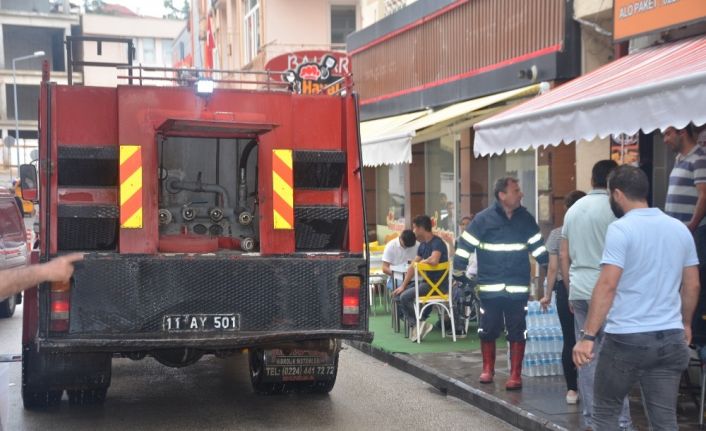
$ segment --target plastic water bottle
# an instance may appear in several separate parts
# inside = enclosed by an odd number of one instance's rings
[[[557,354],[553,354],[551,358],[550,375],[554,376],[555,375],[559,375],[560,362],[559,358]]]
[[[561,352],[563,348],[563,336],[560,329],[555,327],[554,343],[554,351],[557,352]]]
[[[548,368],[549,362],[548,358],[546,354],[542,353],[539,358],[540,365],[539,368],[540,373],[538,374],[541,376],[547,376],[548,374]]]
[[[546,353],[550,351],[549,340],[549,335],[547,330],[543,328],[540,331],[541,335],[539,336],[541,337],[540,348],[541,353]]]
[[[529,354],[527,360],[526,372],[528,376],[533,377],[537,375],[536,364],[536,360],[534,354]]]

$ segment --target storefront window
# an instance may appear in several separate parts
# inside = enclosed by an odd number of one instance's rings
[[[383,243],[394,234],[402,231],[405,227],[405,213],[406,209],[405,198],[406,165],[400,164],[395,165],[383,166],[376,168],[376,207],[377,211],[376,215],[376,230],[378,242]]]
[[[532,215],[536,217],[536,193],[535,150],[526,150],[489,158],[489,193],[488,202],[495,202],[494,189],[495,181],[504,176],[512,176],[517,178],[520,182],[520,186],[524,196],[522,203]]]
[[[455,229],[457,216],[456,187],[456,182],[454,170],[454,159],[455,141],[454,136],[450,135],[425,143],[425,213],[431,216],[440,234],[444,237],[443,232],[449,232],[445,240],[453,242],[455,235]]]

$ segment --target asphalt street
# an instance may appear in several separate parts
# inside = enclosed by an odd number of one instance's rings
[[[342,351],[337,385],[329,395],[310,395],[260,396],[252,393],[248,376],[246,354],[224,359],[206,357],[193,366],[177,369],[164,367],[149,357],[143,360],[114,359],[112,383],[105,406],[99,407],[70,407],[65,395],[60,406],[44,411],[27,411],[23,409],[20,392],[21,363],[0,364],[7,367],[9,375],[7,393],[9,400],[9,417],[5,430],[174,430],[229,430],[318,429],[354,430],[369,429],[392,430],[434,429],[453,430],[515,430],[512,426],[457,399],[443,395],[429,385],[351,348]],[[13,319],[0,319],[0,353],[20,353],[22,309],[20,305]]]

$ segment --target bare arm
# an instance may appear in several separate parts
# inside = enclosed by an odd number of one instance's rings
[[[611,307],[616,293],[618,282],[622,274],[623,269],[618,266],[607,264],[603,264],[598,280],[592,294],[587,320],[583,329],[586,334],[591,335],[596,335],[602,326]],[[574,363],[579,367],[589,362],[593,357],[593,342],[586,340],[579,340],[574,348],[573,353]]]
[[[699,273],[698,266],[691,266],[683,268],[681,292],[682,309],[682,317],[687,343],[691,344],[691,326],[693,319],[693,315],[698,302],[700,288]]]
[[[540,301],[542,308],[546,310],[551,301],[553,289],[556,282],[557,277],[557,273],[559,266],[559,259],[558,255],[554,254],[549,254],[549,261],[547,269],[547,282],[545,291],[544,296]]]
[[[392,272],[391,270],[390,263],[389,262],[383,261],[382,264],[382,269],[383,273],[388,275],[392,276]]]
[[[438,265],[440,260],[441,255],[441,251],[433,251],[431,255],[426,260],[425,258],[422,262],[433,266]]]
[[[396,296],[402,293],[407,287],[412,280],[414,276],[414,263],[421,262],[421,257],[416,256],[414,262],[408,268],[403,281],[402,282],[399,287],[392,292],[393,296]]]
[[[73,263],[83,259],[83,254],[76,253],[55,258],[48,263],[27,266],[0,271],[0,297],[7,297],[11,296],[45,281],[54,282],[68,282],[74,270]]]
[[[698,183],[695,185],[698,193],[698,197],[692,217],[687,226],[691,232],[695,232],[704,216],[706,215],[706,183]]]
[[[561,239],[560,247],[559,260],[560,268],[567,293],[568,293],[570,288],[569,271],[571,261],[569,253],[569,240],[565,238]]]

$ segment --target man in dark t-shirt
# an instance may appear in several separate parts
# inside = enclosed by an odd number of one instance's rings
[[[414,218],[412,225],[417,239],[420,243],[415,261],[432,265],[448,262],[448,249],[446,243],[440,238],[432,233],[432,225],[430,217],[426,215],[421,215]],[[416,320],[414,306],[415,296],[414,281],[414,266],[411,264],[402,283],[392,294],[399,303],[399,307],[407,322],[412,328],[410,337],[412,341],[417,341],[418,335],[422,339],[433,329],[433,325],[425,321],[429,313],[425,313],[421,318],[419,335],[417,332]],[[419,280],[419,295],[423,296],[429,292],[431,288],[426,282]],[[434,271],[427,274],[430,279],[435,283],[440,280],[442,273]],[[440,289],[445,293],[448,289],[448,273],[440,285]]]

